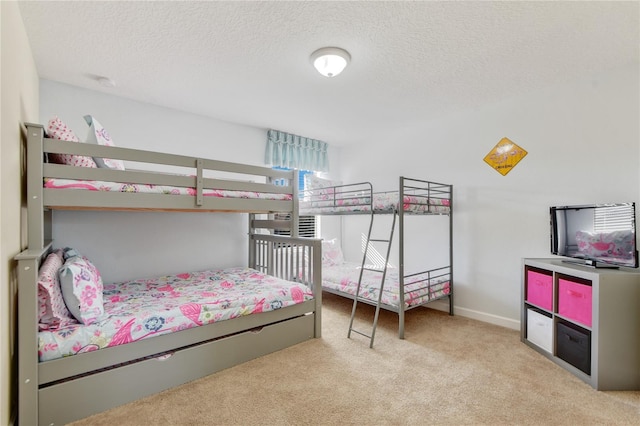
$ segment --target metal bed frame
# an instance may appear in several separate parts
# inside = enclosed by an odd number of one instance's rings
[[[380,300],[374,301],[325,287],[324,291],[349,298],[354,300],[352,319],[358,302],[377,306],[371,336],[349,328],[349,336],[352,331],[370,338],[372,347],[379,308],[397,313],[399,317],[398,337],[404,340],[405,328],[405,312],[439,299],[448,298],[449,314],[454,315],[453,304],[454,290],[453,265],[453,185],[404,177],[400,175],[398,190],[394,191],[374,193],[371,182],[335,185],[308,189],[302,192],[303,204],[301,204],[302,214],[317,215],[370,215],[367,241],[360,270],[360,281],[366,264],[367,252],[372,241],[372,233],[375,215],[397,215],[399,240],[398,246],[399,263],[398,267],[399,283],[399,306],[384,304]],[[405,219],[407,215],[429,216],[438,215],[445,215],[449,217],[449,231],[448,235],[449,263],[438,268],[410,274],[405,273],[405,237],[406,228]],[[404,308],[406,292],[404,288],[406,279],[419,274],[426,274],[430,277],[428,281],[435,278],[449,278],[449,293],[438,298],[430,298],[424,302]],[[403,208],[375,209],[374,198],[376,194],[389,194],[398,193],[398,200],[404,200],[404,195],[410,195],[418,199],[446,200],[450,207],[445,211],[429,204],[427,211],[415,212],[403,207],[422,203],[402,203]],[[389,240],[377,240],[381,242],[387,242],[390,247],[395,219]],[[386,274],[386,267],[381,272],[383,281]],[[388,264],[389,250],[384,264]],[[349,205],[348,211],[344,206]],[[425,283],[426,288],[431,284]]]
[[[27,147],[28,247],[16,257],[18,280],[18,423],[24,425],[63,424],[198,378],[321,335],[321,240],[264,234],[252,227],[249,233],[249,267],[288,280],[302,282],[313,290],[314,300],[273,311],[245,316],[122,345],[45,362],[38,361],[37,287],[39,266],[52,249],[51,221],[53,209],[67,209],[207,212],[292,213],[292,223],[280,223],[279,227],[291,227],[293,234],[297,229],[297,187],[202,178],[203,169],[260,176],[265,179],[282,178],[297,182],[296,172],[283,172],[261,167],[152,152],[57,141],[45,138],[42,125],[26,123]],[[197,176],[189,177],[158,173],[89,169],[45,163],[46,154],[51,152],[103,157],[195,168]],[[107,180],[195,187],[197,195],[138,194],[43,188],[44,176],[74,179]],[[201,196],[206,187],[293,194],[291,201],[275,201],[256,199],[229,199]],[[269,222],[254,221],[253,226],[270,226]]]

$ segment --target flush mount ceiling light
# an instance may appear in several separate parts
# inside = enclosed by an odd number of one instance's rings
[[[319,73],[327,77],[334,77],[341,73],[351,60],[350,54],[343,49],[335,47],[324,47],[326,48],[321,48],[312,53],[311,58],[311,62]]]

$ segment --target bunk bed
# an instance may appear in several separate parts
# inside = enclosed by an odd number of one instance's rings
[[[297,185],[282,186],[269,183],[276,179],[297,182],[296,172],[154,152],[57,140],[46,137],[43,126],[26,123],[28,248],[16,256],[18,275],[18,422],[23,425],[63,424],[198,378],[321,335],[321,240],[295,237],[298,203]],[[222,270],[194,271],[148,280],[136,280],[126,283],[104,284],[104,310],[110,311],[109,304],[118,306],[126,315],[115,319],[115,335],[83,344],[75,342],[63,344],[50,330],[40,331],[38,289],[41,269],[49,257],[61,254],[52,241],[52,211],[58,209],[197,212],[245,212],[250,216],[248,266]],[[193,175],[86,167],[50,163],[46,160],[53,155],[92,156],[141,163],[192,168]],[[172,309],[172,327],[162,327],[162,313],[144,312],[146,331],[140,337],[141,322],[131,317],[121,302],[135,299],[133,310],[148,309],[143,302],[146,293],[149,299],[162,299],[162,309]],[[57,328],[58,336],[84,334],[99,336],[106,330],[97,326],[110,321],[106,313],[99,320]],[[207,298],[234,286],[242,286],[248,300],[230,299],[227,293],[215,300]],[[273,212],[290,213],[292,218],[288,223],[257,219]],[[290,227],[293,237],[266,234],[261,228]],[[235,180],[204,177],[212,173],[240,177]],[[112,190],[109,182],[131,185]],[[191,295],[186,294],[188,286],[201,286]],[[262,182],[242,181],[248,175]],[[216,311],[217,304],[232,311]],[[152,192],[135,192],[142,187]]]
[[[362,262],[358,263],[344,261],[342,254],[330,255],[331,251],[340,249],[323,242],[323,291],[353,299],[352,323],[357,303],[361,302],[377,306],[371,335],[363,334],[371,339],[372,347],[379,309],[395,312],[399,315],[399,338],[404,338],[404,326],[405,312],[436,300],[448,298],[449,314],[453,316],[453,268],[452,229],[453,185],[403,177],[399,177],[399,186],[397,191],[374,192],[371,182],[343,184],[313,176],[307,181],[300,202],[300,215],[370,215],[369,226]],[[441,243],[448,251],[448,262],[436,268],[409,272],[405,271],[405,234],[410,231],[404,218],[409,215],[421,216],[448,215],[448,240]],[[379,215],[394,215],[388,238],[375,240],[372,236],[374,218]],[[367,254],[374,242],[386,244],[386,256],[381,265],[374,266],[367,264]],[[398,268],[389,268],[389,258],[396,220],[398,224]],[[362,333],[352,329],[351,324],[348,332]],[[383,292],[379,291],[384,280]],[[378,236],[381,230],[376,229]]]

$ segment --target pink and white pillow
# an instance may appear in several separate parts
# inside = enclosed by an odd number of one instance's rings
[[[90,128],[85,142],[105,146],[115,146],[109,134],[95,118],[90,115],[83,116]],[[94,157],[95,162],[99,168],[106,168],[118,170],[125,170],[124,162],[122,160]]]
[[[41,266],[39,271],[38,286],[38,308],[39,330],[53,330],[77,322],[66,307],[63,297],[58,276],[59,270],[63,265],[62,250],[57,250],[49,254]]]
[[[49,137],[54,139],[67,141],[80,142],[74,132],[61,120],[57,116],[48,121],[46,132]],[[83,167],[96,168],[97,166],[92,157],[69,154],[49,154],[50,160],[55,163]]]
[[[344,261],[344,257],[338,240],[334,238],[330,240],[322,240],[322,264],[326,266],[333,266],[342,264]]]
[[[75,256],[67,259],[59,272],[59,276],[63,297],[67,307],[71,313],[77,320],[86,325],[93,323],[104,314],[103,297],[103,283],[100,275],[96,267],[85,256]]]
[[[633,232],[629,231],[595,232],[576,231],[576,240],[579,252],[591,257],[606,257],[624,259],[631,259],[635,252],[635,236]]]

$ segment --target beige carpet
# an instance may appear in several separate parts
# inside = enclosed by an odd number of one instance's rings
[[[275,425],[394,424],[484,424],[611,425],[640,424],[640,392],[598,392],[522,343],[518,332],[429,309],[420,308],[407,313],[406,340],[397,340],[397,315],[382,310],[374,349],[369,349],[367,339],[357,335],[346,339],[351,303],[345,299],[326,294],[323,305],[323,338],[313,340],[223,371],[199,380],[73,423],[74,426],[91,425]],[[373,309],[365,306],[357,317],[371,321]]]

